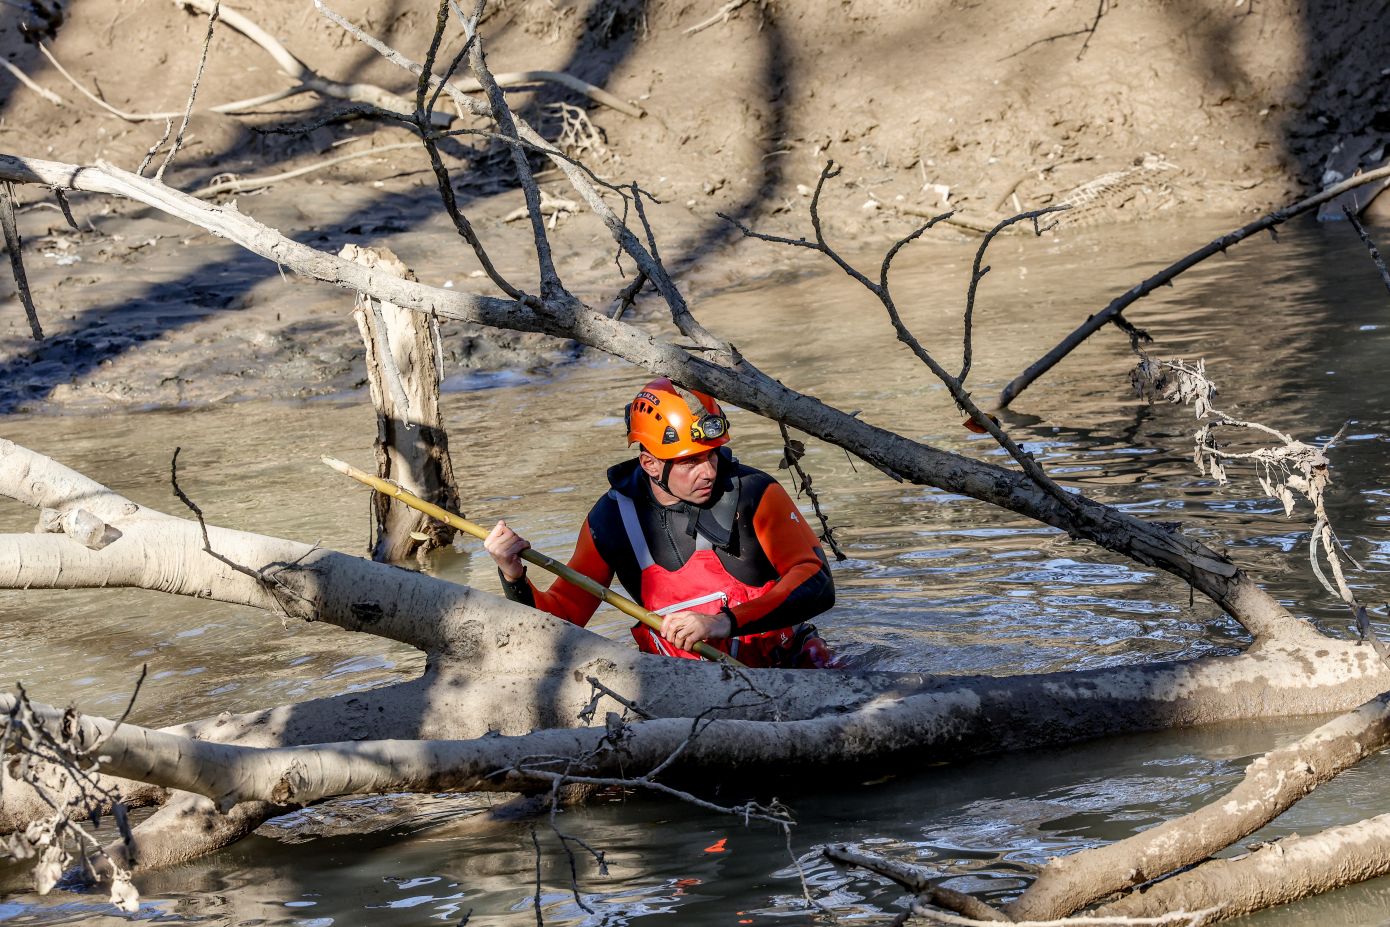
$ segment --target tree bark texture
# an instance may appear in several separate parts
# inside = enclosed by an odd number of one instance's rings
[[[1261,847],[1250,854],[1234,859],[1217,859],[1088,912],[1094,916],[1150,917],[1176,910],[1195,911],[1216,908],[1202,923],[1235,917],[1390,873],[1390,813],[1304,837],[1295,835]]]
[[[1047,920],[1065,916],[1105,896],[1199,862],[1264,826],[1321,784],[1390,744],[1390,694],[1382,694],[1291,744],[1257,758],[1247,768],[1241,782],[1228,793],[1196,811],[1106,846],[1051,860],[1025,892],[1005,909],[1013,920]],[[1206,871],[1208,863],[1193,872]]]
[[[361,294],[353,315],[363,338],[369,388],[377,416],[378,432],[374,442],[378,477],[393,481],[423,499],[453,512],[461,509],[439,402],[441,381],[440,344],[436,318]],[[381,562],[400,562],[450,543],[454,530],[383,494],[372,493],[374,536],[370,556]],[[414,274],[387,248],[364,248],[350,243],[341,250],[340,257],[413,282]],[[428,535],[428,541],[417,540],[414,534]]]

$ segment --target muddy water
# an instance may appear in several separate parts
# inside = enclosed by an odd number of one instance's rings
[[[1308,719],[1265,725],[1166,733],[916,771],[829,792],[806,782],[781,795],[798,813],[789,848],[781,834],[666,803],[612,800],[565,813],[563,827],[607,852],[610,876],[579,860],[581,906],[569,888],[569,864],[543,825],[540,906],[548,924],[627,924],[677,912],[688,924],[809,923],[798,866],[815,901],[842,918],[885,924],[904,902],[898,889],[817,860],[817,846],[849,840],[941,870],[951,887],[1004,900],[1045,857],[1118,838],[1194,807],[1229,786],[1249,758],[1308,730]],[[835,567],[840,606],[820,624],[841,650],[862,665],[947,673],[1021,673],[1192,656],[1240,647],[1240,631],[1176,582],[998,510],[929,489],[898,484],[833,448],[812,444],[805,460],[850,557]],[[1356,575],[1364,600],[1382,603],[1390,560],[1390,428],[1383,360],[1390,345],[1390,301],[1361,247],[1345,229],[1302,229],[1237,249],[1145,303],[1133,319],[1158,335],[1157,353],[1206,358],[1227,409],[1309,439],[1325,439],[1350,422],[1339,450],[1332,516],[1365,570]],[[534,922],[536,858],[525,826],[476,832],[472,801],[436,795],[404,802],[361,799],[290,816],[216,857],[143,879],[141,919],[222,924],[389,924]],[[327,628],[283,625],[264,613],[131,591],[1,594],[0,679],[21,679],[37,697],[107,715],[119,710],[142,663],[151,672],[134,717],[152,724],[347,691],[417,674],[422,662],[413,650]],[[146,504],[177,511],[167,480],[169,456],[180,445],[181,484],[214,522],[360,552],[366,542],[367,498],[316,463],[321,452],[368,464],[372,420],[359,394],[299,403],[253,402],[187,412],[0,419],[3,435],[51,454]],[[1137,514],[1175,522],[1226,547],[1282,599],[1335,633],[1345,633],[1345,613],[1311,579],[1302,514],[1288,520],[1243,472],[1222,489],[1191,467],[1191,412],[1130,399],[1124,340],[1107,332],[1024,396],[1005,423],[1062,480]],[[609,464],[623,459],[619,412],[638,375],[615,362],[589,361],[544,377],[458,375],[445,407],[466,509],[479,521],[505,515],[545,551],[566,552]],[[1000,452],[964,429],[942,390],[894,339],[880,308],[841,277],[770,252],[745,281],[706,293],[700,317],[774,375],[831,403],[942,447],[993,460]],[[997,243],[976,316],[973,390],[988,397],[1045,345],[1159,264],[1221,229],[1161,226]],[[946,244],[907,252],[895,282],[905,320],[951,367],[958,366],[961,300],[970,253]],[[1307,800],[1266,833],[1308,832],[1385,810],[1385,762],[1373,759]],[[1266,922],[1379,924],[1390,901],[1390,884],[1380,880],[1257,918]],[[99,895],[65,893],[42,899],[19,892],[0,899],[0,922],[117,923]],[[735,450],[750,465],[773,469],[779,456],[776,428],[734,411]],[[442,575],[495,590],[495,571],[472,548],[439,564]],[[28,530],[31,513],[4,506],[0,529]],[[621,638],[628,622],[603,611],[592,627]]]

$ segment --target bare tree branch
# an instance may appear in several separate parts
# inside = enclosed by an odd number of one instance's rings
[[[1342,211],[1368,250],[1382,281],[1386,287],[1390,290],[1390,272],[1375,243],[1359,219],[1354,209],[1349,205],[1343,205]]]
[[[65,105],[63,99],[55,93],[39,85],[30,78],[20,69],[11,62],[0,57],[0,65],[25,86],[42,97],[49,102],[59,106]]]
[[[1208,258],[1261,231],[1270,230],[1296,216],[1312,210],[1352,189],[1390,176],[1390,165],[1348,179],[1317,194],[1268,214],[1205,245],[1143,281],[1116,298],[1104,309],[1092,315],[1056,346],[1006,385],[998,400],[999,407],[1006,407],[1036,380],[1064,358],[1092,334],[1121,314],[1131,305]]]

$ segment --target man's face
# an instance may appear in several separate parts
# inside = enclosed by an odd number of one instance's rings
[[[698,505],[708,502],[712,495],[718,468],[716,452],[712,450],[706,452],[677,459],[672,464],[667,482],[669,492],[681,500]],[[654,479],[659,479],[666,463],[643,451],[640,456],[640,462],[644,471]]]

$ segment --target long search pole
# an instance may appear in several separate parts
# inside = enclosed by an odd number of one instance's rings
[[[392,482],[367,473],[335,458],[323,456],[322,461],[331,468],[446,524],[482,540],[488,536],[489,530],[441,507],[428,502]],[[527,549],[521,552],[521,558],[561,577],[640,622],[659,634],[663,622],[660,616],[553,558],[532,549]],[[694,645],[693,652],[709,660],[742,667],[742,663],[702,641]]]

